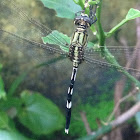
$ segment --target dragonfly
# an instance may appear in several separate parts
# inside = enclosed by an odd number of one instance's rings
[[[130,68],[112,64],[107,61],[100,55],[98,54],[101,53],[101,55],[103,50],[104,52],[104,47],[102,46],[97,46],[97,49],[86,47],[88,43],[87,40],[88,33],[87,31],[88,27],[96,21],[95,17],[93,17],[93,21],[86,15],[84,13],[80,13],[80,16],[76,16],[75,21],[75,25],[77,25],[77,27],[73,34],[73,35],[70,43],[67,39],[57,32],[55,32],[30,16],[19,7],[14,0],[6,0],[8,1],[1,0],[0,4],[1,8],[1,13],[6,14],[8,15],[11,11],[12,12],[16,15],[8,17],[8,22],[10,22],[11,26],[16,33],[12,32],[7,29],[4,29],[4,27],[0,26],[0,34],[1,36],[5,36],[11,41],[15,42],[19,42],[19,44],[14,46],[15,49],[19,49],[24,52],[26,48],[28,50],[37,49],[36,53],[34,53],[30,52],[29,54],[34,56],[37,59],[41,59],[37,57],[39,52],[37,51],[41,49],[44,51],[40,54],[43,58],[47,59],[48,52],[49,53],[53,56],[57,56],[55,57],[61,56],[65,58],[67,58],[66,57],[72,61],[73,66],[70,85],[68,88],[67,98],[66,105],[67,114],[66,115],[66,122],[65,133],[67,133],[68,134],[71,116],[72,98],[73,90],[76,77],[79,66],[85,63],[87,67],[94,68],[99,67],[99,69],[106,69],[104,68],[114,69],[117,71],[125,70],[127,72],[131,73],[135,75],[140,73],[139,69]],[[127,55],[129,55],[129,60],[133,59],[132,58],[128,53],[133,52],[134,48],[129,49],[125,47],[108,47],[107,49],[118,57],[121,58],[126,56],[126,59],[128,59]],[[50,42],[53,40],[54,44],[47,42],[45,45],[43,42],[39,42],[37,38],[40,38],[48,36],[51,37]],[[25,26],[29,26],[30,30],[30,34],[28,34],[29,31],[24,30]],[[10,5],[10,9],[8,12],[8,7],[5,12],[6,5]],[[139,49],[136,50],[135,53],[139,53]],[[25,32],[23,33],[25,34],[21,34],[21,31]],[[82,23],[81,21],[82,18]],[[126,54],[124,55],[121,54]]]

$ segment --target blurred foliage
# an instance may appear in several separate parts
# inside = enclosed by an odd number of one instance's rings
[[[16,51],[15,50],[7,49],[4,44],[2,44],[3,48],[0,54],[2,59],[0,60],[3,65],[3,72],[0,77],[0,100],[1,98],[0,107],[0,127],[1,125],[0,137],[7,138],[7,140],[12,140],[9,138],[25,140],[28,139],[19,133],[19,131],[26,136],[35,139],[57,139],[60,135],[60,139],[64,139],[68,138],[62,134],[64,126],[64,118],[61,112],[55,104],[48,99],[46,99],[35,91],[39,91],[52,100],[60,107],[62,111],[64,110],[62,106],[65,106],[65,103],[63,103],[58,99],[63,98],[64,91],[63,87],[54,88],[51,84],[58,85],[63,84],[67,88],[65,80],[71,73],[65,72],[57,67],[46,67],[49,69],[47,72],[45,68],[42,68],[42,71],[34,73],[33,71],[37,71],[35,67],[32,67],[32,62],[26,65],[24,61],[21,61],[24,56],[19,53],[17,54],[11,53]],[[82,104],[79,106],[74,105],[72,119],[70,128],[71,130],[70,135],[76,137],[80,137],[86,135],[86,131],[84,125],[82,121],[79,113],[82,111],[86,112],[86,115],[89,123],[92,130],[96,130],[98,127],[96,123],[95,124],[97,118],[104,121],[111,112],[113,108],[113,89],[111,84],[115,82],[119,77],[112,78],[110,81],[106,81],[110,75],[116,75],[112,72],[109,71],[104,74],[105,78],[101,80],[101,81],[95,78],[91,83],[96,83],[98,86],[100,81],[101,85],[97,90],[98,96],[97,94],[93,95],[94,91],[96,91],[95,87],[86,91],[82,98],[87,99],[83,97],[89,96],[87,100],[89,103],[81,101],[82,96],[77,94],[74,98],[77,96],[76,100]],[[61,6],[62,10],[64,6],[67,6],[63,0],[63,4],[58,5],[57,3],[49,8],[53,9],[57,9],[57,16],[59,11],[66,19],[55,17],[55,12],[44,7],[40,1],[33,0],[31,1],[19,0],[21,1],[15,0],[18,4],[23,5],[25,11],[28,11],[31,17],[38,19],[45,25],[48,24],[50,28],[59,30],[70,36],[73,31],[73,21],[66,18],[69,14],[67,13],[72,12],[72,15],[76,12],[70,8],[71,11],[62,11],[59,6]],[[123,19],[130,8],[135,6],[138,2],[137,0],[129,1],[112,1],[106,0],[103,4],[101,21],[105,31],[108,31]],[[127,39],[129,45],[135,45],[135,25],[133,21],[125,26],[122,26],[121,30],[119,34],[119,39],[124,35]],[[9,25],[9,21],[1,18],[0,22],[0,26],[3,25],[7,29],[11,31],[16,30],[15,28]],[[119,44],[114,38],[114,36],[109,40],[107,40],[107,44],[115,46]],[[16,130],[17,126],[18,125],[22,126],[22,130]],[[31,35],[30,30],[26,33],[28,38]],[[71,7],[75,8],[77,5],[69,3]],[[23,91],[23,89],[30,89],[34,92],[28,91]],[[52,62],[51,64],[59,63],[59,60]],[[88,36],[92,36],[91,40],[96,40],[94,39],[92,33]],[[31,85],[36,81],[37,87]],[[17,88],[22,83],[21,89],[17,90]],[[26,70],[28,67],[32,68],[31,71]],[[44,81],[45,76],[49,82]],[[12,65],[16,67],[16,69],[12,69]],[[93,101],[93,97],[90,97],[94,95],[95,101]],[[44,74],[45,72],[49,74],[50,75]],[[71,16],[68,18],[72,18],[74,16]],[[12,93],[8,95],[5,93]],[[128,35],[128,29],[130,30]],[[102,73],[98,74],[102,76]],[[85,79],[84,83],[87,83]],[[17,94],[13,94],[14,91]],[[83,7],[82,3],[80,6]],[[21,73],[24,71],[26,73]],[[42,82],[37,82],[40,80]],[[90,96],[87,95],[88,92]],[[19,123],[14,123],[17,121]],[[39,78],[42,76],[43,78]],[[41,135],[45,135],[44,137]],[[10,55],[14,54],[13,56]]]
[[[4,89],[4,83],[1,76],[0,77],[0,99],[5,99],[6,95],[6,93]],[[2,64],[0,64],[0,71],[1,73],[2,65]]]
[[[56,12],[58,17],[72,19],[74,19],[75,15],[75,13],[82,10],[79,5],[73,4],[75,3],[71,0],[66,0],[68,1],[62,0],[58,0],[60,1],[56,0],[51,1],[49,0],[41,0],[45,7],[47,7],[51,9],[54,9]]]
[[[30,92],[24,91],[25,92],[21,93],[21,97],[23,104],[24,109],[20,110],[18,115],[20,122],[34,133],[34,134],[39,135],[48,134],[60,129],[63,128],[63,123],[64,125],[65,120],[63,116],[57,106],[49,100],[44,98],[44,97],[36,93],[34,93],[31,95],[30,96]]]
[[[77,136],[80,137],[85,136],[87,132],[86,133],[85,127],[81,118],[80,114],[77,112],[85,112],[86,114],[87,119],[91,129],[93,131],[97,130],[99,126],[98,127],[97,120],[100,120],[101,122],[105,122],[108,116],[112,111],[114,107],[114,102],[113,100],[107,101],[105,96],[107,95],[105,94],[104,94],[99,97],[101,98],[103,98],[99,100],[99,103],[94,106],[90,104],[87,104],[89,103],[74,108],[72,114],[73,112],[72,119],[73,120],[75,121],[72,121],[70,128],[70,130],[73,130],[69,133],[73,136]]]
[[[20,93],[20,97],[9,94],[6,94],[5,89],[4,91],[4,86],[2,78],[1,79],[0,87],[2,85],[1,92],[5,93],[4,96],[1,96],[0,109],[1,110],[0,115],[0,137],[4,140],[25,140],[29,139],[20,134],[16,128],[16,125],[14,119],[19,119],[18,123],[24,124],[22,125],[27,129],[28,129],[34,134],[33,137],[40,135],[45,135],[50,134],[56,131],[56,130],[60,130],[63,128],[64,122],[64,117],[60,111],[57,106],[48,99],[44,98],[41,94],[33,92],[28,91],[24,91]],[[23,78],[19,81],[22,82]]]
[[[140,132],[140,112],[137,112],[135,116],[136,121],[137,125],[137,132]],[[139,102],[140,100],[140,93],[137,97],[137,102]]]
[[[10,131],[10,132],[3,130],[0,131],[0,136],[2,140],[20,140],[18,139],[23,140],[32,140],[30,139],[29,139],[25,137],[19,133],[15,131],[16,132],[12,131],[14,132]]]

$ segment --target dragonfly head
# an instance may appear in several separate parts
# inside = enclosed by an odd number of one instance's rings
[[[91,20],[87,14],[81,13],[80,15],[76,14],[76,16],[74,20],[75,25],[81,26],[85,26],[87,29],[90,25],[91,27]]]

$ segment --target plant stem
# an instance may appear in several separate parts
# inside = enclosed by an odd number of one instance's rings
[[[106,38],[110,37],[111,35],[112,37],[112,33],[113,35],[115,31],[116,32],[121,26],[127,22],[127,20],[125,19],[123,20],[113,28],[108,32],[106,34]]]
[[[121,26],[128,21],[124,20],[126,19],[123,20],[116,26],[106,34],[105,33],[103,30],[101,23],[101,12],[102,0],[101,0],[99,6],[99,8],[97,8],[97,24],[99,39],[99,46],[104,46],[103,48],[105,49],[101,49],[101,53],[103,57],[104,56],[108,62],[112,64],[117,67],[117,70],[121,72],[134,82],[136,86],[140,87],[140,82],[130,74],[127,71],[121,67],[114,57],[108,50],[105,46],[105,42],[107,37],[109,37]]]
[[[101,8],[102,4],[102,0],[101,0],[99,4],[99,8],[97,8],[97,26],[99,34],[99,46],[104,46],[105,44],[105,34],[102,27],[101,22],[100,18],[101,20],[101,10],[102,6]]]

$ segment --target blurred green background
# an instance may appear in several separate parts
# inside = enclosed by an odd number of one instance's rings
[[[8,37],[4,38],[2,32],[0,35],[0,63],[4,66],[1,70],[1,75],[4,85],[4,89],[6,93],[10,92],[11,86],[16,81],[17,85],[15,84],[14,98],[19,98],[22,100],[12,100],[12,97],[10,96],[12,104],[9,109],[5,104],[10,104],[8,99],[3,99],[4,103],[1,102],[1,111],[10,112],[9,116],[14,113],[12,106],[16,108],[18,113],[12,117],[16,130],[22,135],[31,139],[43,140],[46,139],[75,139],[87,135],[87,133],[84,124],[80,115],[81,112],[85,112],[89,124],[92,131],[96,131],[100,127],[97,120],[105,122],[112,111],[114,107],[114,87],[115,83],[122,75],[115,71],[107,68],[102,69],[98,67],[94,69],[84,64],[79,68],[74,91],[72,117],[70,128],[70,135],[64,135],[65,121],[65,105],[72,67],[71,62],[65,58],[59,59],[54,59],[60,56],[56,54],[48,54],[47,52],[40,49],[35,50],[24,48],[24,42],[18,42],[19,49],[14,45],[17,40],[13,43]],[[74,28],[73,20],[56,17],[55,11],[47,8],[38,0],[14,0],[17,5],[31,17],[36,19],[44,25],[53,30],[57,30],[71,36],[75,27]],[[16,33],[29,39],[34,39],[36,41],[41,43],[40,34],[34,30],[24,21],[17,17],[17,16],[11,9],[11,5],[7,3],[5,7],[0,3],[0,27],[11,32]],[[139,4],[139,0],[127,1],[111,1],[107,0],[103,2],[101,19],[104,30],[108,31],[120,22],[126,15],[130,8],[134,8]],[[60,114],[60,117],[53,126],[56,128],[49,131],[35,133],[35,131],[41,131],[42,127],[38,130],[33,128],[41,126],[34,126],[35,122],[31,122],[32,128],[26,123],[31,121],[29,116],[23,110],[31,107],[30,104],[35,104],[38,108],[42,107],[45,113],[45,109],[52,104],[54,112],[50,115],[53,119],[53,113],[57,116],[57,110]],[[121,46],[120,40],[123,38],[127,41],[128,46],[136,46],[136,25],[134,19],[123,26],[120,31],[107,40],[107,46]],[[128,130],[134,132],[127,135],[122,134],[124,139],[132,140],[135,135],[137,136],[139,133],[136,134],[137,126],[135,121],[133,118],[128,124]],[[130,87],[131,82],[128,80],[123,94],[126,94]],[[22,109],[17,109],[13,104],[14,101],[19,102],[21,101],[21,105],[19,105]],[[46,107],[40,105],[39,100],[36,101],[36,98],[41,98],[42,103],[46,102]],[[89,40],[94,42],[95,38],[90,31],[89,36]],[[42,66],[38,68],[33,67],[46,61],[47,63]],[[44,124],[47,120],[45,114],[43,118]],[[40,94],[47,98],[45,102],[43,97],[39,97]],[[60,128],[57,123],[60,118]],[[132,104],[135,102],[130,100],[129,103]],[[5,127],[1,130],[8,130]],[[33,93],[37,96],[32,97]],[[37,121],[39,116],[34,120]],[[22,74],[26,74],[22,78]],[[15,23],[14,27],[12,23]],[[25,139],[20,137],[19,137],[21,139]],[[19,78],[19,81],[16,79]]]

